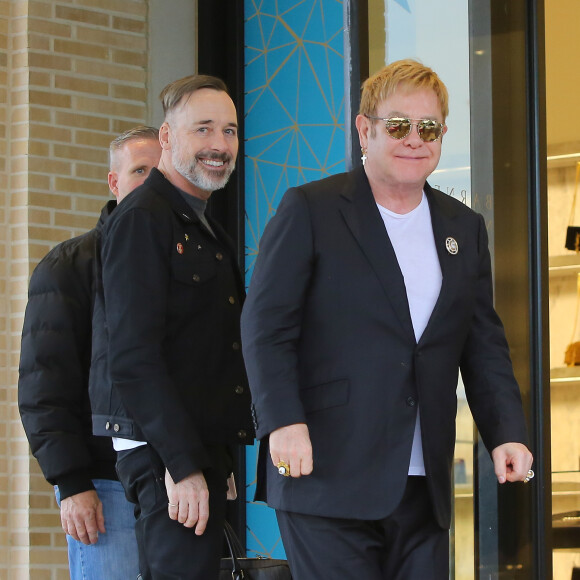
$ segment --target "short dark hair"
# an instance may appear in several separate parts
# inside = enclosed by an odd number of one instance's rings
[[[161,92],[159,96],[162,103],[164,115],[166,116],[181,102],[184,97],[188,97],[195,92],[201,89],[207,88],[218,91],[228,93],[227,87],[223,80],[209,75],[190,75],[172,82],[167,85]]]
[[[153,127],[144,125],[140,125],[125,131],[112,140],[109,147],[109,162],[110,168],[112,167],[114,154],[122,148],[127,142],[139,139],[150,139],[158,141],[159,139],[159,130]]]

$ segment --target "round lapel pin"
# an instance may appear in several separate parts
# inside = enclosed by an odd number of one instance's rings
[[[457,241],[453,238],[451,237],[447,237],[446,242],[445,241],[447,251],[452,255],[456,255],[458,252],[458,245]]]
[[[179,254],[183,254],[184,250],[183,244],[180,242],[178,242],[176,247],[177,251]]]

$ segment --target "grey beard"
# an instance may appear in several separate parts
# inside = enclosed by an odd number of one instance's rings
[[[182,161],[178,156],[173,155],[173,163],[175,170],[196,187],[204,191],[212,192],[221,189],[225,187],[236,165],[229,165],[225,166],[224,173],[221,177],[216,176],[212,177],[206,174],[203,165],[196,159],[189,165]]]

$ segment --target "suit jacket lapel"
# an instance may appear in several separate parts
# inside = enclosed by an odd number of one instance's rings
[[[429,204],[435,245],[442,272],[442,283],[440,293],[428,323],[421,337],[420,342],[424,342],[428,337],[431,330],[438,320],[444,317],[460,285],[457,277],[461,274],[457,263],[460,258],[455,254],[450,253],[447,248],[447,240],[451,238],[457,242],[460,252],[463,239],[462,231],[454,219],[456,212],[452,205],[446,202],[445,194],[433,189],[426,183],[425,191]]]
[[[357,241],[384,290],[404,330],[411,340],[415,340],[404,281],[395,253],[363,169],[359,168],[348,174],[342,195],[343,201],[340,210],[350,231]]]

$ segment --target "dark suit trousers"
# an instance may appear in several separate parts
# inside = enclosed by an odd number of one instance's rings
[[[223,528],[225,516],[228,467],[225,449],[214,449],[216,468],[204,472],[210,495],[210,519],[203,535],[196,536],[193,528],[187,528],[178,522],[170,519],[168,515],[168,501],[164,478],[165,469],[157,453],[148,445],[118,453],[117,471],[129,501],[135,504],[136,530],[141,575],[143,580],[217,580],[223,544]]]
[[[326,580],[333,578],[344,580],[449,580],[449,531],[441,528],[436,522],[424,477],[408,477],[407,487],[402,501],[393,513],[385,519],[373,521],[319,517],[277,510],[277,516],[285,548],[294,580]]]

